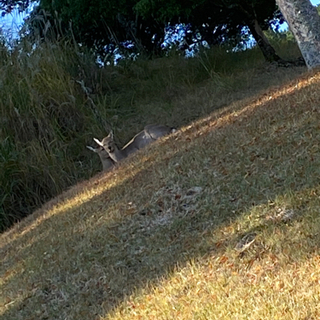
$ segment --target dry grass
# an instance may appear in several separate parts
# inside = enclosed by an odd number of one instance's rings
[[[155,144],[128,160],[111,172],[97,176],[72,188],[8,231],[1,235],[0,298],[0,314],[2,319],[238,319],[318,319],[320,315],[319,222],[320,188],[319,184],[320,166],[319,140],[320,136],[319,89],[320,73],[315,72],[301,77],[286,85],[268,90],[254,98],[245,93],[238,100],[211,114],[183,127],[175,134]]]

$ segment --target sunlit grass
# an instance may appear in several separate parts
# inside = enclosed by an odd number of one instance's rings
[[[319,286],[320,277],[319,262],[319,198],[320,192],[319,188],[292,194],[288,200],[281,197],[273,202],[251,208],[248,212],[223,228],[216,229],[210,235],[214,240],[210,244],[206,253],[182,266],[177,266],[170,274],[159,280],[156,286],[137,291],[128,298],[108,319],[259,319],[303,319],[309,317],[318,318],[320,310],[318,306],[320,297]],[[308,204],[308,208],[299,213],[291,220],[283,221],[278,213],[282,211],[282,206],[294,207],[293,202],[297,201],[301,203],[304,198]],[[236,249],[236,245],[243,235],[254,230],[257,234],[255,241],[247,250],[240,253]]]

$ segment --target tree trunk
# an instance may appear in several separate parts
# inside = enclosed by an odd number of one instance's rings
[[[282,60],[281,59],[276,53],[274,49],[269,42],[267,38],[264,34],[263,31],[258,23],[256,19],[247,24],[253,36],[260,48],[265,58],[268,62],[278,61]]]
[[[280,10],[288,23],[290,29],[294,35],[307,66],[310,70],[320,65],[320,18],[315,7],[311,4],[309,0],[276,0]]]

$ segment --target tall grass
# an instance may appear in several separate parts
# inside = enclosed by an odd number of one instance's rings
[[[1,59],[0,84],[0,118],[1,124],[0,135],[1,139],[0,150],[1,161],[0,180],[1,188],[0,209],[1,214],[0,223],[1,230],[7,227],[14,221],[28,214],[37,207],[66,188],[80,179],[86,178],[92,173],[87,156],[84,150],[87,130],[94,127],[94,122],[88,127],[89,119],[92,115],[86,103],[84,95],[80,92],[78,86],[72,76],[72,68],[76,67],[80,59],[68,46],[51,46],[43,45],[34,50],[26,48],[16,48],[12,53],[3,51],[7,59]]]
[[[179,127],[226,104],[237,97],[237,91],[251,85],[249,71],[264,66],[264,61],[258,49],[240,53],[226,53],[225,48],[216,48],[202,53],[197,59],[185,59],[178,55],[147,61],[123,61],[116,67],[101,68],[97,66],[92,55],[65,41],[53,44],[43,43],[34,48],[29,42],[24,42],[11,51],[1,44],[0,52],[0,230],[3,230],[73,184],[89,177],[100,169],[99,158],[84,147],[91,143],[93,136],[102,137],[111,128],[115,130],[119,145],[123,144],[136,132],[142,129],[145,124],[159,122]],[[207,98],[213,93],[217,94],[215,102]],[[88,100],[83,87],[89,92],[92,100]],[[239,81],[240,72],[246,72],[243,80]]]

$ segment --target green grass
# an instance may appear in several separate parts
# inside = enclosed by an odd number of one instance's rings
[[[111,70],[92,92],[97,109],[111,115],[106,120],[121,129],[128,125],[125,132],[116,131],[122,143],[144,122],[160,122],[177,125],[179,129],[176,133],[157,142],[125,161],[111,172],[99,174],[72,187],[0,235],[0,319],[247,319],[316,319],[320,317],[319,302],[319,252],[320,158],[318,141],[320,137],[319,90],[320,72],[306,73],[305,69],[278,69],[266,65],[257,58],[251,69],[242,62],[233,72],[231,60],[224,66],[230,70],[208,73],[209,68],[202,69],[202,78],[198,72],[207,60],[188,61],[173,57],[160,60],[134,64]],[[36,141],[25,141],[25,146],[34,150],[21,168],[15,165],[23,155],[12,147],[16,140],[5,139],[1,150],[12,161],[7,163],[7,174],[17,173],[17,179],[11,179],[12,187],[22,179],[17,168],[23,172],[29,168],[25,163],[43,154]],[[127,122],[125,113],[120,118],[120,107],[131,96],[132,102],[129,106],[131,122]],[[96,124],[80,134],[89,139]],[[58,168],[57,158],[45,159]],[[113,109],[103,108],[104,103],[113,103]],[[61,94],[53,90],[48,97]],[[171,81],[165,77],[164,73],[171,74]],[[111,88],[102,91],[100,84]],[[175,72],[169,70],[172,65],[177,66]],[[60,75],[51,78],[58,82]],[[63,179],[52,176],[52,181]],[[251,240],[246,246],[245,239]]]

